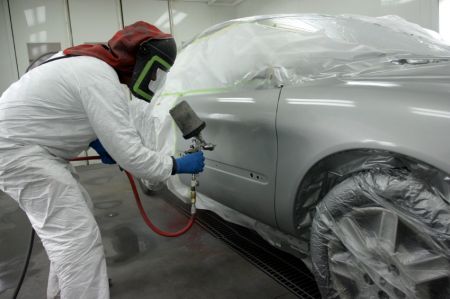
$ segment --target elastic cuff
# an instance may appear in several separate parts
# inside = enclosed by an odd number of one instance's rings
[[[172,156],[171,156],[173,164],[172,169],[171,175],[175,175],[177,172],[177,166],[176,159]]]

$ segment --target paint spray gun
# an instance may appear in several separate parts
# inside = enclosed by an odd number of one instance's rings
[[[205,141],[201,134],[202,130],[206,127],[206,123],[200,119],[190,106],[186,101],[182,101],[169,111],[169,112],[183,135],[183,138],[187,140],[192,138],[192,144],[189,149],[184,152],[187,154],[197,152],[201,150],[210,151],[214,150],[215,145]],[[192,174],[191,181],[191,187],[190,195],[191,201],[191,214],[196,214],[196,209],[195,205],[196,201],[196,190],[199,184],[198,179],[198,174]]]

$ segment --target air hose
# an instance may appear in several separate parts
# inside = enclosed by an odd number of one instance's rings
[[[21,273],[20,278],[17,285],[12,298],[15,299],[16,299],[23,283],[29,264],[33,247],[35,235],[35,232],[33,228],[31,230],[31,234],[29,244],[28,246],[26,259]]]
[[[145,211],[138,193],[137,188],[132,175],[126,171],[125,172],[130,182],[138,208],[143,219],[149,228],[157,234],[166,237],[177,237],[187,232],[192,226],[195,220],[195,213],[191,214],[191,216],[186,226],[178,231],[176,232],[167,232],[162,230],[155,226],[149,218]]]
[[[144,208],[139,194],[137,188],[134,178],[128,171],[124,170],[125,174],[126,174],[131,186],[135,200],[142,218],[146,224],[152,231],[161,236],[168,237],[177,237],[182,235],[188,231],[193,225],[195,221],[195,208],[191,209],[192,212],[189,220],[185,227],[175,232],[167,232],[162,230],[155,225],[153,223],[148,216]],[[22,270],[20,278],[12,298],[16,299],[21,288],[28,268],[33,246],[34,241],[35,233],[34,229],[32,229],[31,235],[24,266]],[[85,157],[79,157],[69,160],[72,161],[76,161],[99,160],[101,156],[87,156]],[[191,191],[192,202],[193,208],[195,205],[195,195],[196,197],[195,190],[193,194]]]
[[[182,235],[188,231],[192,227],[195,220],[195,209],[190,210],[193,211],[187,225],[178,231],[174,232],[167,232],[162,230],[155,225],[150,219],[145,211],[139,194],[137,188],[134,178],[128,171],[124,170],[124,171],[127,176],[129,181],[141,216],[146,224],[152,231],[161,236],[168,237],[177,237]],[[78,157],[71,160],[72,161],[100,160],[100,156],[88,156],[86,157]],[[191,193],[192,205],[195,205],[195,201],[196,193],[192,194]]]

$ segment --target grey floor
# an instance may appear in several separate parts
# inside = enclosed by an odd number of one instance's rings
[[[109,277],[112,279],[111,298],[273,298],[287,299],[296,297],[241,257],[224,244],[195,225],[190,232],[179,238],[170,239],[157,236],[146,227],[138,212],[126,176],[113,166],[94,165],[78,168],[82,182],[89,192],[94,202],[96,218],[102,232],[107,260]],[[27,246],[29,231],[27,220],[12,199],[0,193],[0,298],[11,298],[23,261],[23,256]],[[19,298],[45,298],[49,264],[46,254],[39,240],[36,239],[29,270],[22,289]],[[142,195],[147,211],[156,224],[169,230],[175,230],[185,224],[187,219],[157,195],[151,197]]]

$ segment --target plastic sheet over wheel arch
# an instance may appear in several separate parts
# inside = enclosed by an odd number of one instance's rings
[[[361,151],[357,153],[340,153],[334,159],[350,161],[338,167],[318,170],[309,183],[311,187],[302,195],[303,199],[296,208],[304,216],[298,228],[307,238],[312,237],[310,250],[312,261],[312,266],[320,289],[324,298],[375,298],[380,294],[381,298],[450,298],[450,176],[434,168],[404,156],[374,151]]]
[[[130,108],[132,119],[147,147],[173,155],[177,139],[175,126],[167,112],[185,95],[220,93],[238,89],[263,89],[283,85],[321,84],[325,78],[355,78],[383,72],[415,67],[424,60],[443,59],[450,57],[450,46],[444,43],[437,34],[394,16],[375,18],[356,16],[329,16],[308,14],[267,16],[240,19],[220,24],[202,33],[182,49],[162,91],[156,95],[149,106],[141,101],[131,101]],[[309,246],[310,229],[316,212],[316,207],[327,191],[323,181],[312,181],[307,194],[296,204],[298,236],[294,238],[247,217],[199,194],[198,207],[211,210],[228,220],[254,229],[273,244],[306,257],[310,251]],[[370,165],[378,169],[392,168],[391,162],[399,157],[383,156],[379,159],[363,155],[354,159],[359,165],[351,165],[336,172],[341,179],[362,170],[368,170]],[[445,215],[448,208],[447,178],[435,174],[431,168],[424,166],[429,172],[420,172],[419,179],[423,179],[432,173],[437,192],[441,192],[440,209],[436,215]],[[168,187],[183,200],[188,193],[188,187],[182,184],[176,176],[169,180]],[[417,163],[411,160],[401,167],[418,170]],[[411,294],[409,285],[405,283],[397,292]],[[386,203],[374,199],[372,204],[387,208]],[[154,189],[158,183],[146,181],[147,186]],[[446,237],[449,232],[441,231],[439,236]],[[394,290],[380,289],[389,294],[393,294]],[[427,201],[415,201],[419,207]],[[330,241],[336,232],[330,230]],[[329,223],[340,221],[331,217]],[[326,171],[316,177],[328,175]],[[443,220],[441,227],[447,226]],[[442,244],[436,241],[433,246],[437,245]]]

